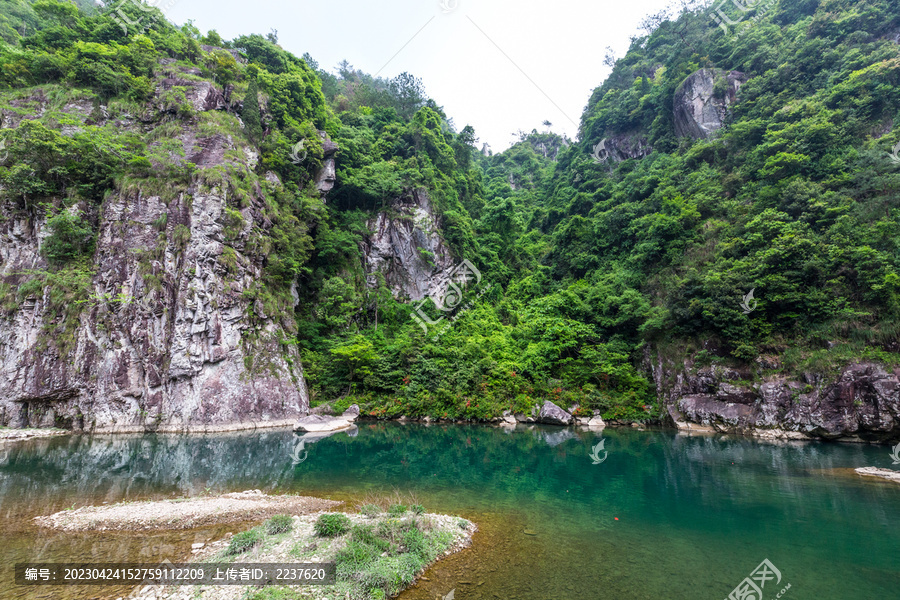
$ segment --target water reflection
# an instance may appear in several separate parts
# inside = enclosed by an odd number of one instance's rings
[[[207,540],[227,529],[145,536],[68,534],[38,530],[30,524],[31,517],[79,505],[259,489],[268,492],[308,493],[358,501],[371,492],[413,491],[429,510],[461,514],[482,526],[474,548],[439,564],[430,580],[405,593],[404,598],[431,598],[461,582],[458,597],[579,598],[595,596],[598,588],[617,598],[694,598],[707,595],[723,597],[763,558],[770,558],[791,580],[798,597],[888,597],[900,582],[896,552],[900,545],[900,485],[862,480],[849,470],[859,466],[889,466],[890,455],[881,447],[800,442],[773,443],[738,437],[678,435],[670,431],[583,430],[521,425],[511,428],[360,422],[358,430],[299,437],[285,430],[211,435],[75,436],[30,441],[0,448],[0,528],[10,542],[2,551],[7,565],[18,560],[85,557],[89,560],[155,560],[172,550],[184,553],[199,535]],[[0,582],[0,597],[30,597],[24,591]],[[602,438],[607,459],[596,465],[591,452]]]

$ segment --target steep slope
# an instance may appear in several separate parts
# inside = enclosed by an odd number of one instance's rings
[[[87,16],[65,3],[43,0],[30,6],[11,2],[10,14],[27,25],[22,31],[3,29],[8,45],[0,47],[4,160],[0,165],[4,221],[3,420],[103,428],[204,427],[289,418],[306,410],[305,378],[312,404],[332,402],[339,411],[355,401],[367,415],[488,419],[550,400],[583,416],[599,413],[607,420],[672,422],[778,435],[891,441],[900,437],[900,189],[895,122],[900,116],[900,10],[887,0],[811,0],[727,6],[728,22],[706,8],[653,18],[588,102],[577,141],[534,130],[502,154],[479,153],[474,129],[459,130],[409,73],[385,81],[342,64],[335,75],[281,50],[275,37],[244,36],[231,41],[156,19],[140,32],[126,31],[109,13]]]
[[[16,426],[58,426],[95,431],[157,431],[216,430],[289,424],[308,411],[308,395],[295,343],[296,276],[308,238],[302,216],[321,202],[313,183],[318,161],[310,160],[305,174],[290,162],[283,170],[290,184],[262,168],[259,148],[238,117],[257,71],[252,71],[234,88],[245,67],[227,51],[201,45],[159,20],[148,33],[105,43],[89,40],[112,33],[107,16],[83,17],[68,13],[74,22],[44,29],[31,39],[35,50],[13,53],[14,58],[33,68],[43,60],[66,64],[70,70],[61,85],[49,82],[0,95],[3,130],[0,247],[4,319],[0,320],[0,423]],[[120,89],[107,89],[104,68],[121,81]],[[310,155],[322,156],[318,135],[310,135]],[[264,103],[262,122],[276,119]],[[75,30],[81,41],[59,40]],[[274,76],[260,69],[259,79]],[[278,94],[265,97],[274,105]]]

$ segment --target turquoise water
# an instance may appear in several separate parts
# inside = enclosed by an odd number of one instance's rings
[[[0,448],[0,533],[3,537],[0,598],[115,598],[123,590],[103,588],[25,588],[12,585],[12,564],[25,560],[151,561],[189,552],[191,542],[219,537],[234,526],[165,534],[68,534],[37,529],[29,523],[34,516],[88,504],[219,493],[249,489],[311,494],[359,503],[369,494],[413,493],[428,511],[459,514],[479,524],[473,547],[440,562],[401,599],[433,599],[454,589],[456,599],[581,600],[595,598],[672,600],[705,598],[722,600],[766,558],[783,576],[777,590],[771,582],[763,592],[767,600],[790,582],[785,599],[900,599],[900,485],[858,477],[851,469],[861,466],[892,467],[888,447],[804,442],[776,443],[733,437],[689,437],[672,432],[611,429],[597,433],[545,427],[510,431],[482,426],[362,423],[355,438],[342,433],[306,446],[307,460],[292,466],[293,436],[286,430],[203,436],[73,436],[26,442]],[[595,465],[589,455],[602,436],[607,454],[605,461]]]

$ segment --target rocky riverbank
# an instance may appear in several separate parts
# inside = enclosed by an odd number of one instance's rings
[[[804,372],[797,376],[786,371],[777,357],[758,360],[755,366],[734,367],[717,364],[705,366],[686,359],[679,364],[659,354],[654,358],[648,354],[645,361],[654,378],[660,403],[665,407],[670,423],[681,429],[740,434],[775,439],[821,439],[837,441],[885,443],[900,441],[900,368],[874,362],[859,361],[832,372]]]
[[[20,429],[4,428],[0,428],[0,443],[26,440],[31,439],[57,436],[67,434],[72,432],[63,429],[53,428],[24,428]]]
[[[243,492],[200,498],[120,503],[107,506],[93,506],[63,511],[47,516],[36,517],[35,522],[40,526],[66,531],[85,531],[128,530],[133,531],[186,529],[215,524],[259,519],[279,513],[305,514],[330,509],[342,503],[335,501],[303,496],[269,496],[258,490],[249,490]]]
[[[135,589],[128,598],[147,600],[263,600],[275,598],[311,599],[357,597],[378,598],[392,597],[414,584],[431,564],[471,545],[477,525],[459,517],[425,513],[423,507],[395,504],[385,507],[370,504],[360,507],[360,513],[323,513],[299,515],[279,514],[257,527],[202,546],[192,552],[191,563],[267,563],[271,564],[336,563],[336,580],[333,585],[299,586],[274,585],[263,588],[235,585],[164,586],[143,586]]]

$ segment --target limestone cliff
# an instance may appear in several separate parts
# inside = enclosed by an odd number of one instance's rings
[[[291,310],[275,310],[258,291],[267,254],[258,248],[271,224],[262,185],[276,186],[250,176],[256,156],[235,134],[204,132],[195,120],[175,121],[179,125],[174,137],[198,173],[181,181],[164,179],[159,192],[139,180],[120,184],[98,207],[82,201],[68,210],[83,212],[96,224],[96,251],[78,272],[84,281],[66,282],[66,289],[77,291],[61,298],[52,270],[39,250],[48,232],[45,217],[8,200],[0,209],[0,275],[7,290],[28,290],[17,306],[4,305],[5,318],[0,319],[0,424],[15,426],[60,426],[93,431],[157,431],[218,430],[292,423],[308,411],[308,398],[296,346],[283,342],[297,331]],[[148,104],[147,115],[116,115],[111,121],[126,131],[166,115],[165,94],[174,86],[186,91],[185,99],[195,112],[229,110],[228,93],[209,83],[172,75],[158,81],[156,99]],[[107,107],[75,102],[63,109],[72,120],[103,122],[108,118]],[[228,182],[216,168],[226,168],[253,183],[236,205]],[[38,92],[26,103],[34,109],[28,119],[43,113],[45,101]],[[14,124],[7,114],[4,125]]]
[[[749,367],[699,366],[688,360],[678,365],[659,354],[654,358],[647,354],[647,367],[652,372],[660,401],[676,426],[682,429],[706,429],[722,432],[747,433],[767,437],[800,439],[819,438],[847,441],[891,441],[900,439],[900,370],[869,362],[849,364],[834,375],[810,372],[796,378],[782,373],[777,360],[759,360],[755,375]]]
[[[707,138],[723,126],[727,118],[729,106],[737,102],[737,92],[746,79],[745,74],[735,71],[725,72],[719,69],[700,69],[686,78],[677,89],[673,100],[674,110],[674,122],[676,134],[681,137]]]
[[[368,285],[373,288],[377,282],[376,273],[383,273],[386,284],[395,296],[413,301],[421,300],[440,285],[454,265],[453,258],[441,235],[437,218],[427,191],[423,189],[416,189],[403,196],[393,200],[388,210],[380,211],[366,223],[370,233],[361,245]]]

